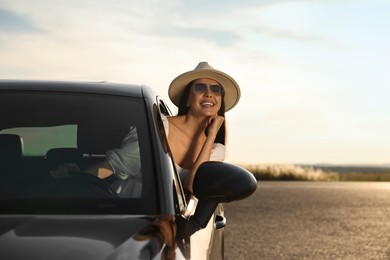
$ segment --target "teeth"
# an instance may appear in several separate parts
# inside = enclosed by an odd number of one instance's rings
[[[202,106],[211,105],[209,106],[214,106],[214,104],[210,102],[204,102],[203,101]]]

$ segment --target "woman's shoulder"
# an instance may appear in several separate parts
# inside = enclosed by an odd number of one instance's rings
[[[163,124],[167,135],[167,137],[170,130],[170,127],[171,125],[175,127],[173,128],[178,128],[183,120],[183,116],[170,116],[162,115],[162,118]]]
[[[184,116],[170,116],[168,117],[167,118],[167,119],[170,125],[172,125],[178,127],[183,124],[184,120]]]
[[[184,117],[183,115],[179,115],[175,116],[169,116],[165,117],[171,122],[174,122],[183,121]]]

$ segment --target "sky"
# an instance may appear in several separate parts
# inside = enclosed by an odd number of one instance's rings
[[[226,114],[228,134],[226,161],[243,164],[390,164],[390,29],[390,2],[386,0],[201,0],[155,0],[139,1],[117,0],[110,1],[94,0],[0,0],[0,79],[33,79],[99,81],[149,85],[167,102],[173,112],[177,111],[168,98],[167,90],[171,81],[180,74],[194,69],[199,62],[206,61],[215,68],[232,76],[240,84],[241,96],[239,104]]]

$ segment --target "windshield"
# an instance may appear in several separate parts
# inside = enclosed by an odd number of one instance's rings
[[[53,92],[33,92],[9,91],[0,95],[0,201],[0,213],[34,212],[55,213],[126,213],[149,214],[157,212],[154,188],[153,169],[148,127],[143,99],[108,95]]]

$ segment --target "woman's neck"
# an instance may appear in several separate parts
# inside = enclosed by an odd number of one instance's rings
[[[185,116],[184,114],[184,123],[187,127],[186,128],[191,131],[195,134],[204,133],[205,128],[206,128],[208,117],[204,117],[194,116],[190,114],[186,114]]]

